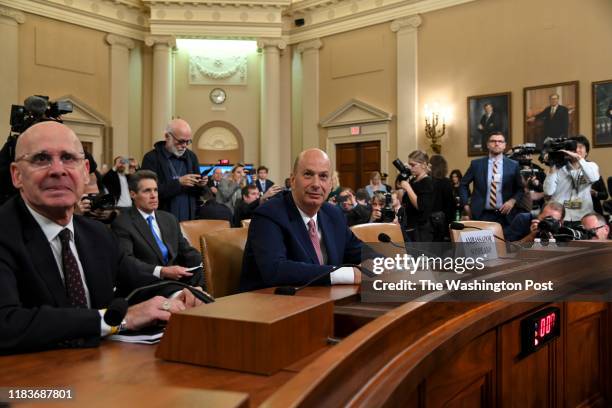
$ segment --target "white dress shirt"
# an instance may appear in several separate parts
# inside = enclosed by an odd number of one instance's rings
[[[122,173],[117,173],[119,178],[120,188],[120,196],[117,202],[117,207],[132,207],[132,201],[129,193],[129,189],[126,175]]]

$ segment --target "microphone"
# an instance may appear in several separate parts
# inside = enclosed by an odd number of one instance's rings
[[[309,286],[314,282],[322,278],[343,267],[351,267],[359,269],[362,273],[371,278],[377,276],[375,273],[364,267],[360,265],[352,264],[343,264],[334,267],[330,270],[320,274],[303,285],[298,287],[288,286],[283,286],[275,288],[274,294],[281,295],[289,296],[293,296],[299,291]]]
[[[406,246],[402,246],[395,243],[394,243],[389,235],[385,233],[380,233],[378,236],[378,241],[382,243],[388,243],[397,248],[402,249],[408,253],[408,249]],[[435,257],[439,256],[430,252],[426,251],[422,249],[418,249],[418,251],[424,253],[422,254]]]
[[[211,295],[206,292],[197,290],[191,286],[179,281],[172,281],[166,280],[134,289],[129,295],[124,298],[117,298],[113,300],[107,309],[104,315],[104,322],[110,326],[119,326],[127,313],[129,305],[129,301],[135,296],[146,290],[159,288],[167,286],[177,286],[188,289],[196,298],[204,303],[212,303],[216,301]]]
[[[465,224],[458,222],[455,221],[450,223],[450,228],[453,230],[463,230],[466,228],[486,231],[487,229],[480,228],[475,226],[469,226],[471,225],[466,226]],[[523,247],[513,242],[507,240],[494,234],[492,234],[495,238],[505,243],[507,243],[513,246],[522,250],[524,248]]]

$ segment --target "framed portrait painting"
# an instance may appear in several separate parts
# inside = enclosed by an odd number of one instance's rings
[[[579,91],[578,86],[578,81],[544,85],[524,88],[524,143],[535,143],[537,148],[542,148],[543,143],[546,138],[552,138],[569,137],[578,134],[579,113],[578,104]]]
[[[612,146],[612,80],[592,82],[593,112],[593,146],[597,147]]]
[[[500,131],[506,136],[507,146],[512,146],[511,131],[511,92],[504,92],[504,93],[470,96],[467,99],[468,147],[467,152],[468,156],[476,156],[483,155],[487,153],[486,143],[489,135],[495,131]]]

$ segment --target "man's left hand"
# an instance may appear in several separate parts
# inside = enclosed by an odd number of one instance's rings
[[[511,211],[514,206],[516,202],[516,200],[512,198],[505,202],[500,209],[500,213],[506,215]]]
[[[189,289],[185,288],[180,292],[176,298],[176,299],[180,300],[184,304],[186,308],[190,308],[198,306],[204,303],[201,301],[193,295]],[[193,289],[200,290],[202,290],[200,288],[196,287]]]

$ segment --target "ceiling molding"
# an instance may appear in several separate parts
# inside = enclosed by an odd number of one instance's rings
[[[25,12],[105,32],[119,35],[138,40],[142,40],[148,31],[148,19],[141,9],[128,8],[120,1],[70,0],[66,1],[52,0],[0,0],[0,4]],[[72,3],[67,7],[66,3]]]
[[[238,37],[251,39],[261,37],[284,39],[289,44],[293,44],[416,15],[471,2],[475,0],[262,0],[0,0],[0,4],[19,11],[38,15],[142,41],[148,35],[170,35],[178,37],[205,38],[218,37],[227,38]],[[304,18],[304,25],[296,28],[295,23],[296,18]]]

